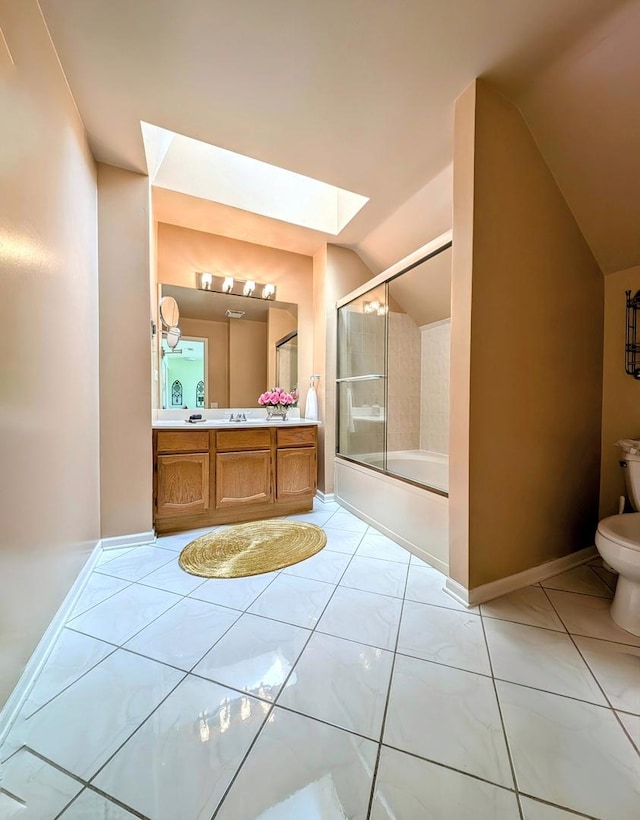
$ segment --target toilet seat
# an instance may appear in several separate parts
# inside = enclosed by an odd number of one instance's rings
[[[640,553],[640,513],[633,513],[616,515],[608,517],[599,522],[597,530],[598,534],[607,539],[622,546],[639,551]]]

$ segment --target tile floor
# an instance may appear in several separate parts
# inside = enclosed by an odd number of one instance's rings
[[[582,816],[604,820],[637,820],[640,816],[640,640],[615,627],[607,612],[615,580],[597,561],[468,611],[442,591],[443,576],[335,504],[315,503],[314,513],[295,517],[323,525],[329,538],[325,551],[281,572],[235,580],[203,580],[183,573],[176,558],[193,533],[160,538],[155,546],[104,552],[1,752],[4,774],[0,789],[0,819],[123,820],[134,817],[161,820],[329,820],[336,818],[384,820],[566,820]]]

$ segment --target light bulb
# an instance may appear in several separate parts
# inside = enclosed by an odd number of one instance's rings
[[[223,292],[230,293],[233,289],[234,285],[234,281],[233,277],[227,276],[224,280],[222,287]]]
[[[244,283],[243,294],[245,296],[250,296],[254,293],[256,286],[255,281],[249,280]]]
[[[262,291],[262,299],[269,299],[275,295],[275,286],[272,284],[265,284]]]
[[[201,287],[208,290],[212,288],[211,287],[213,282],[213,274],[206,272],[201,274]]]

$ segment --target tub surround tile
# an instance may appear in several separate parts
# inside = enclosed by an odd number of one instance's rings
[[[469,672],[398,655],[394,669],[383,741],[387,745],[394,747],[510,788],[514,785],[499,711],[492,680]]]
[[[307,818],[355,818],[362,820],[366,819],[378,746],[369,740],[355,736],[335,727],[280,709],[276,706],[265,725],[217,815],[215,820],[249,820],[260,817],[287,820]]]
[[[290,575],[280,574],[256,600],[248,610],[252,613],[310,629],[315,626],[335,589],[334,585],[314,580]]]
[[[608,598],[611,598],[613,594],[611,589],[599,576],[590,565],[582,565],[560,574],[541,581],[541,586],[545,588],[592,595]]]
[[[29,694],[23,712],[24,718],[29,718],[36,710],[56,696],[115,650],[113,645],[68,629],[63,629],[43,668]]]
[[[542,588],[538,586],[531,586],[501,597],[480,606],[481,614],[487,617],[494,618],[565,632],[564,626]]]
[[[486,619],[485,627],[493,671],[496,678],[587,701],[604,706],[608,705],[600,689],[569,635],[544,629],[503,621]]]
[[[196,589],[190,596],[197,599],[243,611],[249,607],[277,576],[276,572],[247,577],[231,579],[210,579]]]
[[[83,787],[81,783],[61,772],[26,749],[21,749],[3,766],[3,778],[0,782],[0,817],[10,820],[43,820],[54,817],[65,808]]]
[[[318,553],[305,560],[284,569],[283,574],[292,575],[335,584],[339,581],[351,559],[349,555],[323,549]]]
[[[512,792],[494,785],[383,746],[377,775],[371,820],[406,820],[432,817],[441,820],[515,820],[519,815],[516,795]]]
[[[393,656],[391,652],[316,632],[311,638],[297,664],[287,686],[278,699],[278,704],[376,740],[380,739],[384,711],[391,675]]]
[[[409,601],[405,601],[398,643],[398,652],[407,655],[490,676],[491,670],[481,620],[477,615]]]
[[[614,708],[640,715],[640,648],[596,639],[576,637],[575,642]]]
[[[391,597],[344,587],[338,587],[317,626],[317,631],[371,645],[382,649],[393,650],[395,647],[402,606],[401,600]]]
[[[581,636],[601,639],[640,647],[640,638],[618,627],[610,617],[610,600],[604,598],[554,590],[546,590],[549,597],[570,633]]]
[[[399,598],[403,597],[407,574],[407,565],[388,561],[384,562],[380,559],[361,556],[357,553],[351,561],[340,581],[340,585],[375,593],[388,595]]]
[[[208,818],[213,814],[232,778],[263,723],[271,707],[248,696],[196,677],[188,676],[114,756],[94,780],[95,785],[118,800],[154,820],[175,820],[179,818]]]
[[[193,673],[269,701],[275,700],[309,638],[311,633],[306,629],[286,623],[272,620],[245,613],[194,668]]]
[[[582,813],[611,820],[636,820],[640,803],[640,769],[638,755],[611,710],[556,695],[498,681],[497,688],[519,788],[527,794]]]
[[[68,622],[67,626],[78,631],[117,645],[122,645],[153,620],[179,601],[179,596],[161,590],[134,584],[117,593],[86,612]]]
[[[97,572],[120,578],[129,581],[137,581],[175,559],[171,551],[154,546],[141,546],[133,549],[124,555],[97,568]]]
[[[30,721],[24,742],[36,752],[70,772],[86,779],[92,777],[98,770],[181,680],[184,674],[164,665],[118,649],[81,678],[72,686],[42,708],[35,720]]]
[[[125,644],[125,648],[188,672],[240,617],[240,612],[191,598],[183,598],[173,607],[160,616]]]

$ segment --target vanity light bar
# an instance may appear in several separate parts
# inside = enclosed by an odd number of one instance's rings
[[[276,296],[276,286],[269,283],[260,283],[253,280],[243,280],[228,276],[215,275],[209,272],[196,272],[196,287],[201,290],[236,295],[242,295],[247,297],[258,298],[269,300],[274,300]]]

